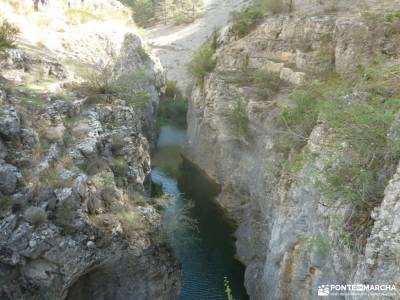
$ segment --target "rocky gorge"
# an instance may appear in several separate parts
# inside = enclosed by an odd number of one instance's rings
[[[385,106],[392,101],[397,101],[399,94],[399,33],[393,16],[400,14],[397,1],[337,1],[300,1],[269,1],[278,4],[262,18],[249,25],[250,10],[221,30],[214,55],[216,67],[198,80],[191,94],[188,112],[188,140],[185,155],[221,185],[222,190],[217,200],[237,223],[236,238],[236,257],[246,266],[245,285],[251,299],[318,299],[317,287],[334,284],[385,284],[399,286],[400,278],[398,225],[399,203],[397,146],[399,142],[398,106]],[[397,299],[395,294],[358,296],[364,299]],[[353,299],[354,295],[335,295],[333,299]],[[378,111],[382,112],[389,119],[373,118]]]
[[[20,36],[17,48],[5,49],[1,55],[0,106],[0,299],[175,299],[179,289],[179,267],[168,246],[157,239],[161,221],[160,213],[149,202],[150,183],[148,178],[150,171],[150,155],[156,136],[155,123],[160,91],[165,85],[164,71],[157,60],[148,55],[141,37],[129,26],[103,19],[76,23],[61,19],[61,7],[51,6],[26,18],[21,11],[33,9],[29,0],[26,7],[12,6],[13,2],[1,4],[2,15],[19,26]],[[93,11],[107,10],[109,14],[124,12],[124,7],[117,1],[87,1],[86,6],[94,5]],[[44,17],[49,26],[40,28]],[[52,39],[42,38],[51,35]],[[40,41],[30,40],[39,37]]]
[[[34,12],[31,1],[6,0],[0,4],[0,32],[12,24],[18,25],[18,39],[7,44],[0,38],[0,132],[0,299],[224,299],[317,299],[320,287],[349,284],[390,285],[400,290],[399,240],[400,146],[400,6],[395,0],[346,1],[292,0],[235,1],[220,3],[207,2],[207,15],[187,26],[161,26],[152,32],[153,53],[158,54],[172,76],[168,81],[158,58],[153,55],[134,24],[126,7],[116,0],[54,1]],[[185,88],[191,95],[188,102],[187,129],[164,126],[157,129],[157,116],[160,104],[170,93],[172,100],[181,101],[179,92],[171,91],[171,86]],[[336,294],[331,299],[398,299],[395,293],[372,293],[368,295]],[[175,197],[170,207],[151,196],[155,188]],[[167,216],[177,228],[188,223],[194,226],[166,233],[165,222]],[[225,24],[229,12],[243,7],[242,11],[233,14],[228,25],[218,30],[213,26]],[[197,52],[192,52],[207,35],[211,36]],[[175,242],[166,242],[165,234],[174,234]],[[188,73],[197,78],[193,88]],[[183,215],[175,215],[174,209],[184,211]],[[233,256],[245,266],[243,289],[243,267]]]

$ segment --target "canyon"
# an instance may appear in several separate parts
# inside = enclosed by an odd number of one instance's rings
[[[83,4],[74,2],[72,13],[61,0],[32,14],[31,1],[18,5],[8,0],[0,4],[0,13],[21,29],[16,46],[3,51],[0,68],[0,299],[195,299],[199,297],[225,297],[224,274],[234,275],[233,294],[240,299],[265,299],[317,299],[319,286],[343,284],[391,284],[400,289],[400,225],[398,216],[400,212],[400,120],[398,100],[400,96],[400,3],[388,0],[338,1],[300,0],[265,1],[274,5],[260,15],[256,4],[245,1],[207,1],[204,15],[192,24],[176,26],[160,25],[149,29],[149,43],[141,37],[126,8],[119,1],[87,0]],[[157,190],[158,185],[179,204],[185,197],[194,199],[193,219],[199,216],[200,238],[210,243],[176,247],[163,239],[169,205],[151,195]],[[157,125],[159,109],[173,80],[188,98],[187,131],[174,136],[174,129]],[[212,63],[205,75],[192,78],[187,64],[197,59],[196,51],[204,42],[213,52],[207,59]],[[202,282],[196,267],[181,275],[197,262],[204,269],[220,268]],[[174,149],[173,157],[163,149],[162,141],[184,147]],[[213,246],[227,262],[213,264]],[[370,294],[367,299],[396,299],[396,295]],[[356,299],[356,295],[333,295],[332,299]],[[181,175],[165,175],[170,166]],[[191,249],[199,249],[200,254],[191,256]],[[211,258],[199,257],[205,253]]]

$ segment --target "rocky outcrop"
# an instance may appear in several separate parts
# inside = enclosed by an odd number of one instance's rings
[[[7,49],[2,60],[0,126],[0,299],[174,299],[179,291],[179,267],[168,247],[159,243],[156,238],[161,222],[159,212],[148,203],[148,177],[150,170],[150,152],[155,136],[155,113],[158,103],[159,89],[164,85],[164,76],[158,64],[146,54],[140,37],[132,31],[122,31],[122,38],[107,42],[114,55],[108,61],[112,73],[109,78],[116,86],[112,93],[107,93],[72,71],[56,56],[41,56],[30,49]],[[82,32],[85,41],[92,39],[92,45],[101,45],[107,38],[99,33],[89,38]],[[135,93],[144,97],[139,100],[133,98]],[[75,59],[86,56],[81,52]],[[125,85],[120,87],[121,77]]]
[[[375,222],[364,243],[365,249],[355,249],[345,244],[340,236],[342,222],[355,212],[351,204],[334,207],[326,205],[319,184],[326,174],[324,170],[338,157],[346,156],[346,143],[320,120],[314,124],[311,133],[304,138],[305,142],[298,158],[301,162],[289,171],[285,165],[299,150],[290,144],[281,149],[286,127],[282,125],[281,112],[289,106],[292,92],[322,74],[338,74],[343,78],[353,78],[354,73],[370,64],[377,55],[385,55],[397,65],[398,51],[394,45],[395,36],[385,33],[387,29],[382,19],[387,13],[380,11],[370,15],[351,13],[353,7],[341,15],[331,11],[328,15],[315,15],[309,10],[307,16],[298,11],[289,15],[270,16],[252,32],[240,39],[230,33],[230,27],[224,29],[216,55],[217,65],[215,70],[193,89],[188,112],[188,142],[186,155],[222,186],[222,191],[217,200],[239,224],[236,233],[237,258],[246,265],[245,284],[251,299],[317,299],[317,286],[328,284],[398,284],[399,267],[397,254],[399,245],[395,237],[398,197],[396,189],[397,175],[388,184],[385,196],[371,216]],[[347,103],[361,102],[365,94],[357,91],[349,95],[342,95]],[[261,79],[249,80],[261,71]],[[293,1],[299,7],[307,1]]]
[[[354,277],[355,281],[369,284],[373,284],[377,282],[399,282],[399,276],[400,276],[398,263],[399,259],[399,248],[400,242],[398,236],[400,228],[398,216],[400,204],[399,203],[400,188],[399,183],[399,167],[397,171],[389,183],[385,190],[385,196],[380,207],[375,210],[372,215],[375,222],[365,250],[365,257],[358,263],[356,273]]]

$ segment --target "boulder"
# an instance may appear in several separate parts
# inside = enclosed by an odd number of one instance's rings
[[[39,225],[47,221],[47,215],[43,208],[37,207],[30,207],[25,211],[24,216],[25,220],[29,222],[32,225]]]
[[[7,155],[7,150],[6,146],[0,137],[0,160],[4,159]]]
[[[0,109],[0,136],[8,140],[14,140],[18,138],[20,133],[20,119],[14,107],[4,107]]]
[[[6,195],[10,195],[14,193],[17,187],[18,182],[22,179],[22,176],[17,167],[7,163],[2,163],[4,164],[0,164],[0,192]]]
[[[22,129],[21,130],[21,134],[22,144],[27,147],[30,148],[31,148],[35,147],[38,142],[39,141],[38,136],[35,130],[31,128],[24,128]]]

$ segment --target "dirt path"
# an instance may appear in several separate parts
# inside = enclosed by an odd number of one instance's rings
[[[226,25],[230,12],[237,10],[249,0],[205,0],[205,8],[204,15],[193,23],[188,25],[175,26],[169,25],[158,26],[149,30],[149,43],[153,50],[154,54],[158,56],[167,72],[168,80],[177,80],[179,88],[185,93],[190,85],[191,79],[187,72],[186,65],[192,59],[193,54],[212,32],[216,28],[220,28]]]

